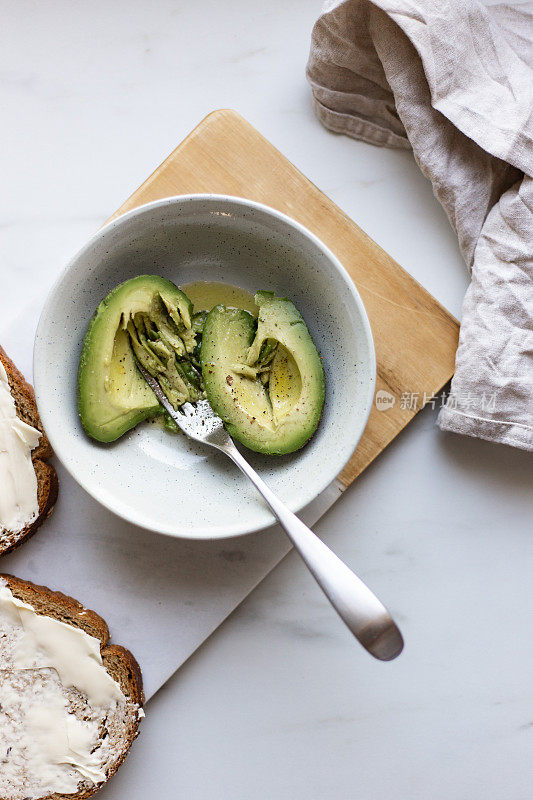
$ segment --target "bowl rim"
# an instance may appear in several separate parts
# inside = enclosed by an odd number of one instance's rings
[[[69,260],[49,290],[39,317],[34,342],[33,357],[34,387],[40,414],[44,417],[43,426],[56,456],[78,485],[99,503],[117,516],[145,530],[177,538],[196,540],[214,540],[235,537],[268,529],[277,523],[275,519],[263,523],[222,525],[217,529],[197,527],[189,529],[170,526],[151,525],[145,520],[141,521],[119,503],[114,503],[100,494],[98,485],[78,474],[69,462],[68,449],[62,446],[55,437],[53,426],[46,425],[47,407],[41,388],[41,365],[43,361],[45,336],[43,332],[50,305],[57,289],[79,260],[108,232],[158,208],[180,204],[197,203],[214,204],[229,203],[270,216],[296,230],[313,244],[326,258],[343,279],[359,313],[369,355],[369,368],[370,378],[367,385],[364,409],[356,435],[347,446],[338,451],[341,458],[333,476],[329,469],[318,482],[313,482],[313,490],[303,494],[303,500],[295,504],[286,503],[295,514],[301,511],[317,497],[336,479],[355,451],[365,430],[372,407],[376,381],[376,359],[373,335],[366,309],[354,282],[338,258],[320,238],[298,221],[268,205],[241,197],[216,193],[190,193],[181,195],[173,195],[142,204],[110,220],[97,230]]]

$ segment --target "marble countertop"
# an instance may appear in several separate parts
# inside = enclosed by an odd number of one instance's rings
[[[435,428],[436,409],[427,408],[315,527],[318,533],[371,584],[395,614],[407,639],[404,655],[394,663],[381,665],[367,656],[338,621],[295,554],[291,553],[149,703],[143,730],[126,764],[100,798],[184,797],[188,800],[386,800],[472,800],[529,800],[533,728],[532,649],[529,632],[533,617],[531,459],[523,452],[443,434]],[[0,6],[4,30],[0,88],[3,108],[0,215],[1,312],[4,323],[47,291],[67,259],[208,112],[219,107],[234,107],[458,317],[468,278],[452,230],[409,153],[382,150],[327,133],[314,119],[304,73],[311,27],[321,2],[245,0],[141,3],[122,0],[76,4],[58,0],[41,3],[3,0]]]

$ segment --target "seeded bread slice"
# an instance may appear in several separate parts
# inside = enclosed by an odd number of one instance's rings
[[[144,702],[144,697],[140,667],[132,654],[125,648],[117,645],[109,644],[109,632],[106,622],[93,611],[84,607],[71,597],[43,586],[39,586],[7,574],[0,574],[0,579],[5,582],[15,597],[31,605],[36,612],[53,618],[80,629],[99,640],[103,663],[107,671],[119,685],[127,701],[126,710],[120,721],[120,730],[116,725],[102,734],[113,738],[113,758],[105,765],[106,783],[117,770],[127,756],[130,746],[138,734],[139,720],[139,711]],[[105,784],[96,786],[87,782],[80,781],[78,793],[68,795],[55,793],[47,796],[46,800],[85,800]],[[0,669],[1,667],[1,645],[0,647]]]
[[[0,346],[0,360],[5,368],[11,393],[14,400],[18,417],[41,432],[41,437],[37,446],[32,452],[32,462],[37,476],[39,513],[34,522],[16,533],[0,529],[0,555],[7,553],[19,546],[35,533],[44,520],[52,513],[58,494],[58,480],[55,468],[47,461],[54,454],[44,430],[38,412],[33,387],[25,381],[24,377]]]

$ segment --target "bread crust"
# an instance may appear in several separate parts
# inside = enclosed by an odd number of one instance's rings
[[[33,522],[18,532],[10,533],[0,530],[0,555],[6,554],[17,548],[33,535],[44,521],[52,512],[58,497],[59,486],[57,474],[54,468],[48,461],[53,455],[53,451],[42,425],[38,411],[33,387],[27,381],[0,345],[0,360],[5,368],[11,393],[15,402],[16,412],[20,419],[40,431],[41,437],[37,446],[32,452],[31,458],[37,476],[38,488],[38,502],[39,514]]]
[[[83,630],[100,641],[100,650],[104,666],[113,679],[117,681],[126,697],[141,708],[145,701],[142,683],[142,675],[138,663],[130,651],[121,646],[109,643],[109,630],[106,621],[92,610],[85,607],[75,599],[58,591],[26,581],[9,574],[0,574],[0,579],[4,580],[12,593],[16,598],[31,605],[38,614],[49,616]],[[57,794],[50,795],[40,800],[84,800],[88,798],[109,781],[126,758],[132,743],[138,734],[139,722],[138,717],[126,732],[125,745],[119,758],[107,771],[105,783],[94,786],[74,794]]]

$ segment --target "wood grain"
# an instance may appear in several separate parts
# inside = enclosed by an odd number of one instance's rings
[[[339,476],[340,481],[346,488],[357,477],[409,422],[421,407],[446,384],[453,374],[459,327],[458,322],[419,284],[245,120],[233,110],[218,110],[207,116],[119,209],[111,219],[147,202],[173,195],[193,193],[220,193],[243,197],[264,203],[294,218],[315,233],[338,257],[353,279],[366,307],[374,335],[378,368],[376,391],[384,390],[394,395],[395,403],[387,410],[379,411],[374,405],[364,434],[355,453]],[[412,394],[417,402],[412,406],[401,399],[404,393]]]

